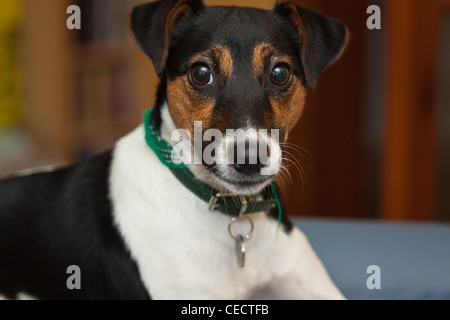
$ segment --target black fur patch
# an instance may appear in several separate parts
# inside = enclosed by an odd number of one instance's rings
[[[140,277],[138,269],[113,223],[108,187],[111,153],[109,152],[70,168],[48,173],[41,173],[0,182],[1,199],[0,204],[0,294],[14,299],[20,291],[41,299],[149,299]],[[70,265],[78,265],[81,270],[81,290],[69,290],[65,284],[69,276],[66,271]]]

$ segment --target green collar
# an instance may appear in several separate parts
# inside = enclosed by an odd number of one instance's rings
[[[267,199],[259,200],[255,200],[254,197],[249,197],[227,194],[224,195],[195,177],[193,173],[182,163],[178,164],[178,161],[172,162],[172,146],[162,139],[158,133],[152,120],[152,110],[150,109],[145,114],[144,120],[145,134],[145,138],[148,145],[155,153],[163,164],[168,167],[177,179],[188,189],[198,197],[209,204],[210,211],[218,211],[230,216],[237,216],[244,214],[263,212],[267,212],[278,206],[279,222],[281,218],[281,206],[274,181],[271,186],[272,197]]]

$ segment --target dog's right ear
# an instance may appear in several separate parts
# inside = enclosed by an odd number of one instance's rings
[[[344,50],[349,39],[349,32],[346,26],[341,22],[337,20],[321,14],[313,10],[300,5],[294,1],[286,0],[278,0],[274,10],[276,13],[289,20],[296,29],[299,37],[300,51],[300,56],[303,68],[306,86],[314,88],[320,73],[326,68],[332,64],[340,57]]]
[[[165,64],[169,53],[169,49],[173,31],[191,16],[200,12],[205,8],[204,0],[159,0],[154,2],[148,3],[135,7],[131,13],[130,22],[131,28],[143,51],[152,59],[157,75],[160,76],[164,70]]]

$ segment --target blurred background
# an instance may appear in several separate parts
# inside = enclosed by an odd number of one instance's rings
[[[290,215],[405,220],[450,220],[450,0],[305,0],[301,3],[345,22],[351,31],[352,37],[346,52],[338,62],[323,73],[315,91],[309,91],[305,113],[290,138],[290,142],[298,145],[297,166],[291,166],[292,182],[282,186]],[[10,176],[19,170],[38,166],[71,164],[113,147],[115,141],[141,123],[144,110],[153,106],[157,82],[151,62],[139,49],[128,30],[127,15],[133,6],[144,1],[120,0],[0,0],[0,178]],[[208,5],[237,5],[273,8],[275,0],[205,0]],[[73,4],[79,5],[82,13],[82,30],[68,30],[66,8]],[[381,30],[369,30],[366,26],[368,6],[376,4],[381,8]]]

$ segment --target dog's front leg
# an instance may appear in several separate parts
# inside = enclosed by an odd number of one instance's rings
[[[286,252],[286,254],[274,258],[279,260],[276,263],[281,271],[271,280],[267,287],[258,294],[257,299],[342,299],[346,299],[333,282],[321,261],[313,249],[306,236],[299,229],[294,228],[290,234],[280,233],[277,240],[277,246],[281,246],[279,252]]]

